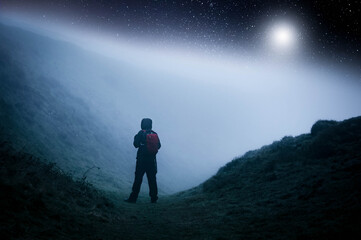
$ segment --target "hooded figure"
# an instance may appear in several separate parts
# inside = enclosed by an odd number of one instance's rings
[[[148,118],[144,118],[143,120],[142,118],[141,125],[141,129],[144,130],[151,130],[152,128],[152,120]]]
[[[129,198],[124,201],[131,203],[135,203],[138,197],[144,174],[146,173],[148,181],[149,187],[149,194],[152,203],[156,203],[158,196],[158,192],[156,179],[157,169],[156,154],[158,150],[161,146],[158,136],[156,132],[152,131],[152,120],[148,118],[144,118],[141,122],[141,130],[135,135],[133,143],[134,147],[138,148],[137,155],[136,167],[134,183],[133,182],[132,192],[129,197]]]

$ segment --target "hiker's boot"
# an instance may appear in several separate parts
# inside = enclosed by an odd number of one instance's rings
[[[137,197],[138,199],[138,194],[135,194],[133,191],[127,199],[124,199],[124,202],[131,203],[136,203]]]
[[[154,197],[156,198],[151,198],[151,203],[156,203],[158,199],[158,197]]]

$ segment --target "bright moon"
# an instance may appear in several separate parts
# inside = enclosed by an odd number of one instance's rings
[[[271,27],[269,33],[269,37],[271,41],[271,45],[274,50],[284,51],[288,51],[293,50],[296,46],[297,40],[297,36],[295,27],[290,24],[284,23],[278,23]]]

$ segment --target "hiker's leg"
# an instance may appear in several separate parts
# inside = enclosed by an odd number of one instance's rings
[[[135,175],[134,184],[133,182],[132,192],[130,195],[129,200],[134,201],[136,201],[138,197],[138,193],[139,194],[142,182],[143,176],[145,172],[144,165],[143,167],[141,163],[140,165],[138,161],[137,160]]]
[[[158,191],[156,179],[156,175],[157,171],[156,166],[149,166],[146,172],[149,186],[149,196],[151,197],[152,201],[152,202],[156,202],[158,198],[157,195],[158,195]]]

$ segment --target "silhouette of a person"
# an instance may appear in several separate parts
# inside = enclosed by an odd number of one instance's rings
[[[161,146],[158,136],[152,129],[152,120],[148,118],[144,118],[141,122],[141,130],[135,135],[133,144],[137,149],[138,147],[135,175],[132,191],[129,197],[123,201],[130,203],[135,203],[138,197],[144,174],[146,173],[148,181],[149,187],[149,195],[151,198],[151,203],[156,203],[158,199],[158,191],[156,179],[157,170],[156,153]]]

